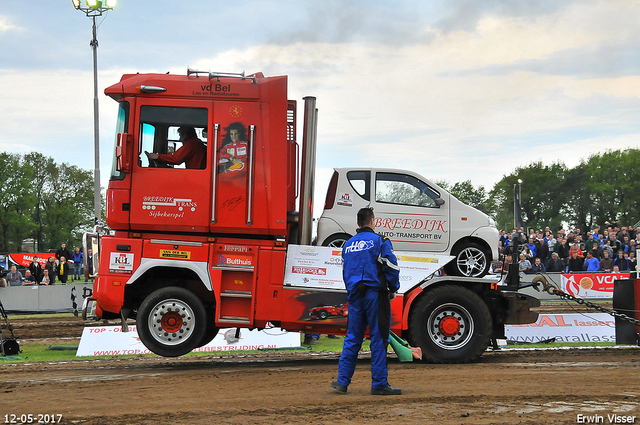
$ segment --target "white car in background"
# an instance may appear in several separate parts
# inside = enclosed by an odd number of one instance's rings
[[[480,277],[487,274],[491,261],[498,256],[499,234],[494,220],[480,211],[463,203],[428,179],[410,171],[393,169],[353,168],[336,168],[328,188],[324,211],[318,222],[318,245],[340,247],[355,233],[357,211],[364,207],[373,207],[376,219],[376,232],[391,239],[395,250],[443,253],[455,256],[455,260],[445,267],[447,273],[461,276]]]

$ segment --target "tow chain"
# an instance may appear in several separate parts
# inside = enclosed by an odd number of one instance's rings
[[[583,299],[578,298],[559,289],[555,283],[549,283],[544,276],[537,276],[532,281],[535,290],[540,291],[539,285],[541,282],[543,286],[543,290],[551,295],[555,295],[560,297],[564,300],[570,300],[610,315],[632,323],[640,327],[640,321],[623,313],[619,313],[613,309],[609,309]]]

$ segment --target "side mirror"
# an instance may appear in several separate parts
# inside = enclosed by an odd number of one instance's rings
[[[437,207],[439,207],[445,203],[444,199],[440,198],[437,198],[434,200]]]
[[[122,172],[127,173],[131,171],[131,159],[132,135],[127,133],[118,133],[115,152],[116,170]]]

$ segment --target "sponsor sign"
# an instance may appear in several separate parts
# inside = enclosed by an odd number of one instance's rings
[[[189,251],[169,250],[165,249],[161,249],[160,252],[160,257],[163,258],[169,258],[186,259],[190,259],[191,252]]]
[[[150,212],[147,214],[152,218],[171,218],[176,219],[185,217],[185,212],[195,212],[198,205],[196,202],[189,198],[179,198],[160,196],[143,196],[142,210]]]
[[[508,340],[536,343],[553,338],[558,342],[615,342],[615,320],[611,315],[604,313],[590,313],[588,314],[550,314],[540,315],[536,323],[521,325],[505,325],[505,333]]]
[[[38,258],[38,262],[43,268],[47,262],[49,257],[55,257],[55,253],[11,253],[8,254],[10,261],[16,264],[21,266],[28,267],[33,261],[33,257],[35,254]]]
[[[134,253],[130,253],[110,252],[109,273],[119,273],[132,274],[133,270]]]
[[[289,245],[287,252],[287,259],[285,273],[285,285],[290,286],[312,288],[327,288],[341,290],[345,290],[342,274],[342,263],[341,250],[330,247],[314,247],[294,245]],[[404,252],[396,251],[396,255],[400,269],[400,294],[404,293],[441,268],[454,257],[430,253],[410,252]],[[358,250],[365,247],[354,246],[351,250]]]
[[[218,254],[218,258],[217,265],[244,266],[251,266],[253,265],[252,261],[252,257],[232,255],[226,255]]]
[[[351,207],[353,204],[352,198],[351,198],[350,194],[346,193],[340,193],[337,200],[337,204],[341,206],[346,206]]]
[[[208,344],[192,351],[197,352],[255,350],[269,348],[300,347],[300,333],[294,332],[288,332],[276,327],[260,330],[240,329],[240,336],[236,339],[236,328],[221,329],[216,337]],[[123,333],[120,326],[101,326],[97,327],[84,327],[76,356],[113,356],[137,354],[147,354],[151,353],[142,343],[139,338],[135,326],[129,326],[129,332]]]
[[[612,298],[614,285],[614,280],[626,279],[630,279],[630,273],[595,273],[573,274],[562,274],[562,290],[571,295],[581,298]]]

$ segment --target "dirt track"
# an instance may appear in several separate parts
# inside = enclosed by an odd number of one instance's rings
[[[635,423],[640,423],[640,362],[637,348],[578,349],[547,351],[513,350],[485,353],[477,363],[464,365],[399,364],[394,357],[389,360],[390,383],[403,389],[404,395],[397,397],[374,397],[369,394],[369,360],[363,355],[348,394],[338,394],[328,386],[337,373],[337,357],[336,353],[311,355],[289,354],[268,354],[237,356],[182,357],[177,359],[143,358],[120,360],[79,360],[66,363],[0,364],[1,389],[0,420],[7,414],[63,414],[62,423],[89,424],[179,424],[256,423],[273,424],[288,423],[333,424],[354,423],[513,424],[576,424],[579,415],[601,415],[603,423],[610,423],[607,415],[636,416]],[[56,338],[73,338],[73,333],[82,330],[82,320],[58,320]],[[34,323],[32,337],[38,339],[38,326]],[[21,340],[28,327],[19,327]],[[16,329],[23,323],[14,320]]]

